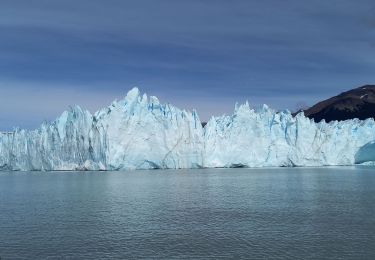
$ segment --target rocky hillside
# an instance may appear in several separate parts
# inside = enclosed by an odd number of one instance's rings
[[[324,119],[328,122],[335,120],[344,120],[356,118],[362,119],[366,119],[371,117],[375,119],[375,85],[366,85],[361,87],[345,92],[333,97],[318,103],[308,109],[304,110],[305,116],[309,117],[314,119],[314,121],[318,122]]]

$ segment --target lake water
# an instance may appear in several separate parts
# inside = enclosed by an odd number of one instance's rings
[[[296,168],[167,170],[116,172],[4,172],[0,173],[0,259],[23,258],[27,259],[60,258],[82,259],[125,258],[203,258],[298,259],[375,259],[375,167],[338,167],[334,168]]]

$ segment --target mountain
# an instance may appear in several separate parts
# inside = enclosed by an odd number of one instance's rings
[[[234,114],[211,118],[203,128],[197,113],[179,109],[169,104],[161,104],[157,98],[140,93],[138,88],[131,89],[123,100],[117,101],[93,114],[77,106],[65,112],[53,122],[46,123],[34,130],[17,129],[12,132],[0,133],[0,170],[123,170],[135,169],[225,167],[258,167],[350,165],[375,161],[375,123],[374,119],[325,122],[316,123],[301,113],[294,116],[288,111],[277,112],[265,105],[255,110],[247,103],[235,107]]]
[[[375,118],[375,85],[366,85],[361,87],[345,92],[316,104],[310,108],[304,111],[305,116],[313,119],[318,122],[324,119],[328,122],[335,120],[344,120],[356,118],[363,120],[369,118]]]

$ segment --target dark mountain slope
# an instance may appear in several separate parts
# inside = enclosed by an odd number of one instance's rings
[[[339,94],[339,95],[320,102],[308,109],[304,110],[305,116],[309,117],[314,119],[314,121],[318,122],[324,119],[328,122],[335,120],[344,120],[356,118],[362,119],[366,119],[371,117],[375,119],[375,85],[367,85]]]

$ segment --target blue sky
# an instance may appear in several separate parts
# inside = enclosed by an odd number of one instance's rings
[[[231,1],[227,0],[139,0],[135,1],[113,0],[1,0],[0,8],[0,130],[8,130],[14,127],[36,128],[43,120],[52,120],[71,105],[78,104],[92,112],[116,99],[122,98],[131,87],[138,86],[142,92],[158,96],[162,102],[169,102],[183,108],[196,108],[201,118],[206,121],[211,115],[231,114],[235,101],[242,102],[247,100],[254,105],[265,103],[277,109],[294,109],[301,103],[310,105],[319,100],[361,85],[375,82],[375,2],[366,0],[294,1],[266,0],[262,1],[242,0]]]

